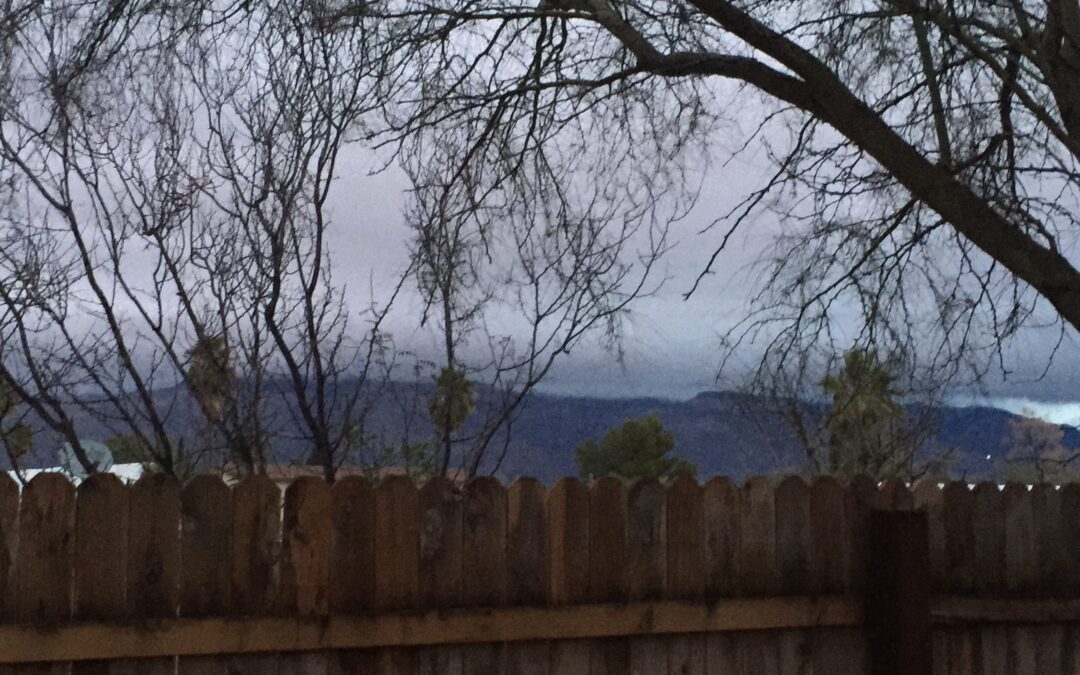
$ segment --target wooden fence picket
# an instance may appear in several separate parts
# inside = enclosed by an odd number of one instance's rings
[[[14,568],[17,553],[18,531],[19,488],[15,480],[5,473],[0,473],[0,623],[13,621],[15,616],[14,597],[14,587],[15,581]]]
[[[809,586],[805,592],[828,594],[850,593],[854,589],[851,566],[852,528],[852,515],[844,488],[832,477],[822,477],[814,480],[810,488],[810,521],[809,526],[811,545],[809,559]],[[820,675],[862,675],[865,671],[862,635],[857,628],[818,628],[812,637],[811,666],[807,671]]]
[[[472,479],[466,486],[464,492],[462,537],[463,543],[462,600],[465,607],[499,607],[506,605],[507,573],[506,547],[507,543],[507,494],[502,485],[492,476]],[[467,675],[497,675],[505,670],[503,645],[495,643],[465,646],[463,657],[463,672]]]
[[[658,481],[651,479],[638,480],[627,492],[627,543],[628,553],[627,586],[630,600],[652,600],[664,597],[667,583],[666,491]],[[632,641],[630,649],[631,663],[630,672],[636,675],[667,672],[667,645],[665,639],[651,636]]]
[[[549,491],[546,504],[548,520],[547,548],[549,555],[549,603],[556,606],[573,604],[587,601],[589,592],[589,514],[589,490],[579,480],[571,478],[562,478]],[[569,641],[554,641],[550,646],[550,672],[562,675],[585,675],[589,674],[590,642],[582,640]]]
[[[942,491],[941,512],[944,531],[944,557],[943,588],[949,592],[968,595],[974,591],[976,565],[974,521],[974,498],[966,483],[955,481],[947,484]],[[976,666],[977,632],[969,627],[949,627],[935,631],[935,640],[943,644],[938,648],[947,662],[939,666],[947,672],[973,672]]]
[[[1007,591],[1018,596],[1036,589],[1038,582],[1037,525],[1035,521],[1033,503],[1027,486],[1009,482],[1003,490],[1005,518],[1006,555],[1005,578]],[[1035,675],[1039,673],[1036,652],[1036,634],[1030,626],[1009,627],[1010,657],[1009,672],[1015,675]]]
[[[174,480],[162,474],[148,474],[139,479],[129,490],[129,524],[127,568],[127,586],[128,612],[134,619],[154,619],[175,617],[177,612],[180,574],[180,511],[179,488]],[[175,671],[175,658],[163,657],[115,663],[110,673],[144,673],[148,675],[172,675]]]
[[[919,483],[913,490],[893,480],[879,485],[862,476],[845,486],[830,478],[749,479],[739,488],[726,479],[622,482],[608,477],[587,486],[575,479],[563,479],[549,490],[530,478],[507,487],[488,477],[461,486],[441,477],[418,489],[410,478],[398,475],[376,484],[351,476],[330,487],[319,478],[302,478],[283,492],[265,476],[249,478],[232,488],[215,476],[199,476],[181,488],[164,475],[148,475],[130,487],[111,475],[93,475],[76,488],[61,475],[40,474],[23,489],[0,475],[0,665],[0,675],[309,675],[488,675],[605,675],[616,673],[699,675],[850,675],[903,672],[1006,675],[1080,672],[1080,486]]]
[[[508,489],[507,526],[507,602],[513,606],[542,606],[546,603],[548,582],[546,492],[542,484],[534,478],[519,478]],[[549,645],[545,640],[507,645],[506,675],[549,675]]]
[[[626,577],[628,554],[627,531],[626,490],[621,480],[611,475],[594,481],[589,487],[589,598],[596,602],[616,602],[628,594]],[[594,639],[590,645],[590,672],[594,675],[620,675],[630,671],[630,641],[623,638]]]
[[[778,592],[782,595],[795,595],[808,592],[812,577],[811,561],[813,543],[811,539],[811,494],[809,486],[799,476],[785,478],[775,489],[775,518],[777,569],[779,576]],[[809,631],[794,629],[780,631],[776,637],[781,673],[810,673],[813,665],[812,654],[813,636]]]
[[[704,508],[703,491],[696,479],[682,474],[667,487],[666,518],[666,559],[667,579],[665,596],[670,599],[703,602],[706,593]],[[706,639],[704,635],[680,635],[668,639],[668,673],[683,675],[706,675]]]
[[[375,488],[376,528],[377,533],[376,550],[375,598],[374,605],[375,611],[412,610],[420,607],[420,493],[410,477],[404,476],[391,476],[381,481]],[[416,650],[400,648],[379,650],[377,672],[396,675],[414,675],[420,671]]]
[[[232,489],[232,550],[230,558],[230,584],[233,613],[240,616],[254,616],[278,613],[279,609],[279,570],[282,494],[277,485],[265,475],[254,475],[246,478]],[[228,660],[229,675],[259,675],[263,673],[276,674],[279,655],[273,653],[231,656]]]
[[[727,478],[717,477],[709,480],[703,487],[702,495],[705,526],[705,545],[706,595],[710,600],[735,597],[739,590],[740,539],[740,490]],[[727,633],[713,633],[706,636],[706,664],[708,675],[725,675],[736,672],[738,652],[737,647],[738,637]]]
[[[359,476],[347,476],[336,481],[331,490],[332,521],[329,607],[331,614],[355,615],[371,611],[374,605],[376,529],[375,518],[375,498],[373,486],[366,478]],[[334,675],[369,675],[375,673],[376,661],[373,650],[339,650],[331,655],[330,673]]]
[[[1080,596],[1080,484],[1072,483],[1061,487],[1061,502],[1062,518],[1065,528],[1062,544],[1066,561],[1066,572],[1060,583],[1058,592],[1071,597]],[[1063,672],[1069,675],[1080,675],[1080,623],[1066,627],[1063,655]]]
[[[741,488],[739,504],[740,522],[740,595],[753,597],[775,595],[779,586],[779,575],[776,552],[776,526],[774,490],[765,477],[750,477]],[[737,655],[740,671],[765,675],[778,675],[780,669],[778,644],[776,636],[763,632],[754,632],[746,635],[739,641]]]
[[[60,624],[70,618],[72,609],[71,583],[73,579],[75,495],[72,485],[60,474],[44,473],[32,478],[23,490],[19,516],[19,539],[15,572],[15,617],[18,622],[47,626]],[[67,673],[70,664],[59,662],[21,665],[14,670],[19,675],[58,675]]]
[[[310,617],[323,617],[329,614],[331,548],[332,544],[332,500],[329,486],[321,478],[303,477],[293,482],[285,491],[282,533],[282,558],[280,574],[280,601],[282,609],[291,614]],[[282,654],[279,660],[279,675],[324,675],[328,672],[330,659],[326,653],[318,652]]]
[[[232,517],[232,496],[230,490],[218,476],[200,474],[181,488],[181,569],[179,603],[181,616],[188,617],[224,616],[229,613],[231,593]],[[227,658],[217,656],[181,656],[178,661],[177,675],[227,675]]]
[[[15,622],[15,568],[17,552],[18,532],[19,486],[7,473],[0,473],[0,625]],[[0,675],[12,675],[15,671],[15,666],[0,665]]]
[[[77,620],[121,621],[127,618],[127,599],[126,566],[117,562],[127,560],[129,507],[129,489],[116,477],[109,474],[94,474],[77,488],[75,530],[75,578],[74,615]],[[109,661],[80,661],[72,665],[72,675],[105,675],[111,672]]]
[[[1062,502],[1061,493],[1054,485],[1038,484],[1029,493],[1029,498],[1032,502],[1033,519],[1036,525],[1035,542],[1037,561],[1038,584],[1031,595],[1035,597],[1052,597],[1067,575],[1067,551],[1064,543],[1065,527],[1062,517]],[[1062,625],[1044,625],[1033,628],[1036,653],[1036,666],[1039,673],[1063,673],[1062,655],[1064,649],[1065,629]]]
[[[459,606],[462,598],[462,569],[463,551],[462,528],[462,492],[453,482],[441,475],[429,480],[420,491],[420,604],[425,609]],[[421,675],[460,675],[463,667],[463,655],[461,646],[441,646],[421,649],[417,655]]]
[[[997,484],[990,482],[983,482],[976,485],[972,492],[972,524],[974,539],[974,593],[986,596],[1000,595],[1005,589],[1005,523],[1004,498]],[[977,628],[979,671],[985,675],[1006,675],[1008,671],[1009,633],[1005,627],[991,625]]]

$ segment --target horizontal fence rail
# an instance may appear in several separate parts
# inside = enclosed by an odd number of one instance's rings
[[[200,476],[181,486],[155,475],[128,486],[109,475],[94,475],[76,488],[60,475],[42,473],[22,488],[0,477],[0,664],[73,662],[72,673],[112,672],[100,664],[116,662],[117,672],[176,673],[227,672],[305,673],[372,672],[417,673],[830,673],[899,672],[900,655],[881,657],[880,649],[903,649],[926,657],[909,663],[942,672],[1080,672],[1080,487],[919,484],[888,482],[751,478],[740,486],[726,480],[623,483],[609,478],[587,484],[568,478],[550,487],[526,478],[507,486],[486,477],[461,486],[439,477],[419,486],[401,475],[375,483],[351,476],[331,486],[316,478],[300,478],[283,491],[266,477],[252,477],[231,488],[215,476]]]

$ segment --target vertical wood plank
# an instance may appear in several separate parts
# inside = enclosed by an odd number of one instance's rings
[[[419,491],[408,476],[391,476],[382,480],[375,488],[376,523],[375,598],[375,611],[415,609],[420,606],[420,504]],[[408,649],[387,649],[378,651],[378,673],[410,674],[418,672],[417,651]]]
[[[706,525],[706,593],[711,598],[729,598],[737,595],[739,574],[740,524],[739,489],[728,478],[716,477],[708,481],[703,488],[703,515]]]
[[[740,491],[739,507],[740,513],[740,594],[746,596],[765,596],[777,594],[779,577],[776,552],[776,524],[774,491],[766,478],[758,476],[747,479]],[[764,675],[776,675],[779,671],[779,644],[776,636],[762,632],[751,632],[740,636],[737,653],[740,672],[752,672]]]
[[[333,613],[360,614],[371,610],[374,602],[375,572],[376,511],[374,489],[368,480],[360,476],[347,476],[336,481],[331,490],[332,530],[331,535],[330,608]]]
[[[705,560],[707,597],[711,599],[728,598],[737,596],[739,585],[739,550],[740,518],[739,489],[726,478],[718,477],[709,480],[703,487],[703,511],[705,522]],[[726,675],[736,672],[737,662],[736,635],[729,633],[713,633],[706,637],[706,665],[709,675]]]
[[[15,616],[14,600],[15,596],[15,585],[14,569],[17,553],[18,527],[19,491],[17,483],[6,473],[0,473],[0,622],[11,622]]]
[[[627,493],[627,531],[628,553],[627,583],[629,600],[646,600],[663,598],[667,586],[666,491],[657,480],[643,479],[634,484]],[[666,644],[663,638],[649,637],[636,637],[630,642],[631,673],[663,673],[667,671],[667,655]]]
[[[1005,487],[1003,493],[1005,516],[1005,555],[1006,589],[1011,594],[1022,596],[1035,590],[1038,579],[1038,554],[1035,534],[1037,530],[1031,496],[1026,486],[1010,482]],[[1008,672],[1018,675],[1034,675],[1039,672],[1036,659],[1035,635],[1030,627],[1010,627],[1008,631],[1010,646],[1010,663]]]
[[[507,603],[516,606],[544,606],[547,598],[548,572],[546,509],[546,491],[539,481],[529,478],[519,478],[510,487],[508,493],[508,556]],[[515,643],[508,646],[506,664],[507,675],[547,675],[549,665],[548,642]]]
[[[740,496],[740,561],[741,579],[740,594],[744,596],[765,596],[775,594],[778,590],[778,577],[775,534],[775,507],[773,490],[765,477],[751,477],[743,485]]]
[[[809,558],[809,593],[850,593],[853,586],[850,567],[852,539],[853,534],[845,489],[832,477],[817,477],[810,488],[810,518],[811,546]],[[812,672],[824,675],[861,675],[866,671],[863,656],[863,637],[859,629],[850,628],[816,630],[812,639]]]
[[[666,598],[700,602],[704,600],[706,589],[705,538],[703,489],[694,478],[681,474],[668,486],[666,509],[666,561],[667,573]],[[668,672],[686,675],[706,675],[706,639],[704,635],[683,635],[668,638]]]
[[[129,489],[129,526],[127,575],[128,587],[128,611],[133,617],[143,619],[176,617],[179,600],[180,560],[180,510],[179,487],[174,480],[163,474],[145,474]],[[154,659],[139,659],[112,664],[115,669],[130,669],[130,672],[151,675],[175,675],[175,658],[163,657]]]
[[[867,566],[866,559],[867,550],[866,545],[869,514],[872,509],[877,508],[878,493],[876,483],[865,474],[853,478],[847,486],[846,501],[847,520],[852,532],[852,544],[849,550],[850,557],[848,572],[853,592],[861,592],[865,586]]]
[[[374,489],[368,480],[360,476],[349,476],[337,480],[331,490],[332,521],[329,607],[332,614],[359,614],[370,611],[374,605],[376,528]],[[373,673],[375,668],[375,650],[339,650],[330,656],[332,664],[331,672],[352,675]]]
[[[282,558],[280,572],[280,605],[284,612],[304,616],[327,616],[329,608],[329,581],[332,541],[332,500],[329,487],[322,478],[307,476],[295,480],[285,491],[282,534]],[[328,654],[318,652],[294,654],[284,654],[280,657],[278,670],[281,675],[317,675],[328,670]]]
[[[808,594],[813,591],[812,584],[811,496],[810,489],[800,477],[792,476],[783,480],[775,489],[776,551],[779,576],[778,592],[783,595]],[[810,673],[813,665],[811,631],[795,630],[784,630],[777,633],[781,673]]]
[[[19,517],[19,541],[17,554],[15,612],[17,621],[45,626],[59,625],[70,618],[72,610],[72,595],[74,552],[75,491],[70,482],[60,474],[42,473],[32,478],[23,491]],[[14,672],[20,675],[38,675],[68,673],[69,663],[58,662],[16,666]]]
[[[1005,521],[1003,496],[995,483],[983,482],[976,485],[972,493],[972,524],[974,539],[974,558],[973,591],[979,595],[990,596],[1003,593],[1005,589]],[[979,671],[984,675],[1006,675],[1008,671],[1008,656],[1009,634],[1004,626],[985,626],[978,630],[978,647]]]
[[[75,525],[75,588],[74,615],[78,620],[119,621],[126,619],[127,584],[125,564],[117,565],[117,560],[123,561],[127,559],[129,506],[127,488],[116,476],[100,473],[89,476],[77,489]],[[96,675],[110,672],[109,661],[74,662],[72,669],[73,675]]]
[[[942,592],[945,587],[946,553],[945,546],[945,524],[943,514],[943,490],[938,485],[936,481],[922,481],[916,485],[914,492],[914,499],[916,508],[926,513],[927,519],[929,551],[929,559],[931,583],[934,592]]]
[[[492,477],[473,478],[466,486],[463,513],[463,600],[466,606],[500,607],[506,604],[507,567],[506,549],[507,539],[507,495],[502,485]],[[464,672],[469,675],[499,674],[504,670],[503,645],[497,644],[470,645],[463,650]]]
[[[965,482],[953,481],[946,485],[942,492],[945,554],[944,587],[945,592],[960,594],[971,594],[975,588],[976,552],[974,522],[974,498]],[[974,672],[977,640],[978,633],[974,629],[965,627],[950,627],[936,630],[945,641],[945,657],[947,661],[947,671],[951,673]]]
[[[589,595],[589,547],[589,491],[578,479],[562,478],[552,487],[547,496],[549,572],[549,603],[558,606],[587,602]],[[584,675],[589,672],[590,643],[582,640],[551,642],[549,672],[570,675]]]
[[[932,636],[929,605],[931,592],[926,574],[928,559],[926,515],[922,512],[904,511],[872,511],[868,543],[869,566],[864,611],[868,656],[868,672],[874,675],[930,675]]]
[[[462,528],[462,493],[455,484],[444,476],[436,476],[427,482],[420,491],[421,526],[420,531],[420,586],[421,606],[426,608],[460,607],[462,600],[462,569],[463,551]],[[461,647],[446,646],[422,649],[418,652],[419,668],[424,675],[446,673],[450,675],[460,675],[463,667]]]
[[[1030,493],[1036,530],[1034,534],[1037,559],[1037,574],[1035,594],[1041,597],[1060,597],[1062,586],[1068,575],[1068,557],[1065,542],[1066,527],[1063,521],[1062,494],[1054,485],[1041,484],[1033,487]],[[1040,673],[1063,672],[1062,659],[1065,634],[1063,625],[1037,625],[1033,630],[1035,640],[1037,669]]]
[[[1062,591],[1066,596],[1077,597],[1080,593],[1080,484],[1071,483],[1061,486],[1061,499],[1062,519],[1065,527],[1063,546],[1066,563],[1066,572],[1062,581]],[[1065,631],[1063,672],[1073,675],[1080,675],[1080,626],[1067,626]]]
[[[181,560],[180,615],[188,617],[223,616],[229,612],[231,565],[232,494],[219,477],[210,475],[201,475],[194,478],[182,488],[180,496],[181,506]],[[225,675],[228,657],[182,657],[178,659],[178,675]]]
[[[621,602],[626,596],[627,530],[626,491],[621,481],[615,477],[607,476],[594,482],[589,490],[589,598],[596,602]],[[594,675],[618,675],[630,671],[630,640],[626,638],[594,639],[590,647],[590,672]]]
[[[281,548],[281,520],[282,494],[280,489],[267,475],[254,475],[246,478],[232,489],[232,544],[230,585],[234,612],[241,616],[253,616],[269,614],[279,610],[279,563]],[[277,675],[280,656],[274,654],[239,655],[228,658],[229,675]]]

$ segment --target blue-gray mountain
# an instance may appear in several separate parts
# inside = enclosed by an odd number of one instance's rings
[[[507,479],[528,474],[550,483],[565,475],[575,475],[574,450],[581,441],[591,437],[599,439],[606,431],[628,419],[655,414],[676,439],[676,454],[696,463],[700,477],[721,474],[737,478],[783,470],[796,470],[805,465],[805,456],[788,426],[753,397],[733,392],[706,392],[684,402],[650,398],[600,399],[536,394],[513,425],[506,459],[497,467],[491,462],[486,468]],[[937,446],[952,449],[951,474],[970,479],[989,477],[993,462],[1005,452],[1010,420],[1015,417],[1006,411],[984,407],[945,407],[938,411]],[[399,438],[403,429],[409,426],[412,442],[429,437],[424,400],[426,387],[395,383],[383,388],[377,400],[369,401],[366,429],[373,437],[389,441]],[[307,460],[309,449],[296,425],[297,417],[285,410],[285,397],[271,402],[269,418],[277,421],[280,440],[275,444],[272,462],[299,463]],[[58,442],[39,430],[30,467],[54,464],[53,453],[47,451]],[[169,426],[179,433],[196,428],[192,405],[173,405]],[[76,421],[81,436],[101,440],[113,432],[89,417],[81,416]],[[1064,445],[1080,450],[1080,429],[1064,427]],[[160,395],[175,402],[186,397],[174,390],[161,390]],[[478,390],[478,409],[484,409],[491,392]],[[413,416],[406,425],[405,414]],[[806,406],[814,415],[814,406]]]

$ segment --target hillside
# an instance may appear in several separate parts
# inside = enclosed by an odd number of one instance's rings
[[[761,402],[748,395],[731,392],[705,392],[685,401],[646,398],[604,399],[536,394],[514,425],[506,459],[496,473],[507,479],[528,474],[549,483],[565,475],[575,475],[574,448],[586,438],[599,438],[608,429],[628,419],[655,414],[676,437],[676,453],[697,464],[700,476],[722,474],[737,478],[802,467],[806,459],[789,428],[778,416],[765,412]],[[972,479],[985,478],[993,460],[1005,450],[1004,443],[1013,414],[988,407],[946,407],[941,410],[937,438],[939,446],[953,449],[952,473]],[[424,404],[403,407],[409,397],[422,399],[425,392],[407,384],[391,384],[370,405],[365,427],[373,436],[395,441],[409,427],[413,442],[429,436]],[[283,463],[305,462],[308,449],[287,409],[279,402],[271,405],[270,419],[276,420],[281,440],[275,445],[273,461]],[[53,453],[58,441],[40,430],[35,436],[35,452],[29,466],[54,465]],[[195,427],[189,405],[175,405],[168,425],[181,435]],[[85,416],[77,420],[77,427],[84,438],[103,439],[112,432]],[[1080,430],[1065,427],[1065,446],[1080,450]],[[173,391],[161,391],[162,398],[184,398]],[[478,405],[484,406],[487,392],[480,390]],[[412,419],[406,423],[402,408],[411,409]]]

